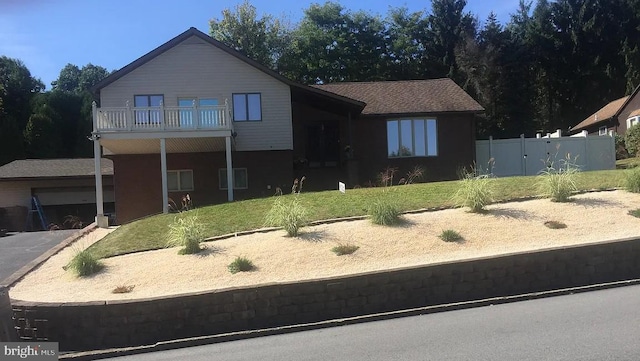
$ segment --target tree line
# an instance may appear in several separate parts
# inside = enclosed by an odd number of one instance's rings
[[[608,102],[631,92],[640,82],[640,0],[555,0],[521,1],[507,23],[501,24],[493,12],[483,21],[466,9],[466,0],[431,0],[431,11],[410,11],[405,7],[391,8],[385,16],[361,11],[352,11],[335,2],[309,5],[297,23],[267,14],[259,15],[256,8],[247,1],[222,12],[221,16],[210,21],[210,35],[220,41],[291,79],[306,84],[352,81],[403,80],[449,77],[473,96],[487,111],[478,121],[478,137],[511,137],[538,132],[566,131]],[[1,56],[0,61],[0,165],[16,159],[92,157],[92,145],[86,138],[91,132],[91,103],[94,99],[88,89],[110,74],[105,68],[89,64],[81,68],[72,64],[65,66],[49,92],[40,80],[34,77],[20,60]]]
[[[479,120],[477,129],[480,137],[509,137],[561,129],[565,132],[608,102],[631,92],[640,82],[640,0],[593,0],[521,1],[506,24],[501,24],[494,13],[481,21],[466,9],[466,0],[431,0],[431,12],[423,11],[410,12],[404,7],[390,8],[385,17],[362,11],[353,12],[334,2],[311,5],[297,24],[291,25],[287,20],[267,14],[258,16],[256,8],[246,1],[233,9],[224,10],[221,17],[210,20],[210,32],[213,37],[290,78],[306,84],[352,81],[399,80],[449,77],[471,94],[486,110],[485,116]]]
[[[46,91],[43,82],[32,75],[22,61],[4,56],[0,56],[0,166],[17,159],[34,158],[72,158],[93,156],[93,145],[87,138],[92,130],[92,103],[94,99],[90,91],[91,87],[110,74],[104,67],[87,64],[81,68],[72,64],[67,64],[60,72],[58,79],[52,82],[52,90]]]

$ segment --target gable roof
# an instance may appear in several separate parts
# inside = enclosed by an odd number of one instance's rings
[[[95,176],[95,167],[93,158],[83,158],[81,159],[35,159],[17,160],[0,167],[0,180],[7,180],[37,178],[83,177]],[[113,175],[113,164],[111,160],[103,158],[101,162],[102,175]]]
[[[580,130],[599,123],[607,121],[612,118],[616,116],[626,103],[632,96],[626,96],[615,100],[609,103],[588,117],[571,129],[572,132]]]
[[[101,89],[107,86],[167,51],[193,36],[198,38],[265,73],[290,86],[295,96],[298,93],[308,96],[314,96],[324,98],[333,102],[337,101],[348,107],[360,112],[365,105],[363,102],[340,95],[304,85],[292,81],[272,70],[215,39],[193,27],[191,28],[158,47],[117,71],[113,73],[98,83],[91,89],[93,93],[99,94]]]
[[[483,107],[453,81],[447,77],[439,79],[398,81],[359,82],[350,82],[315,85],[313,87],[324,90],[350,98],[359,100],[367,104],[361,114],[377,115],[421,113],[456,112],[467,112],[478,113],[484,111]]]

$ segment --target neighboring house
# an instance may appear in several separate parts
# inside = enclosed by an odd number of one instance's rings
[[[575,134],[583,131],[587,131],[589,135],[606,135],[612,133],[622,135],[626,133],[627,129],[640,122],[640,95],[638,95],[640,87],[638,85],[631,95],[620,98],[609,103],[571,129],[570,133]]]
[[[96,214],[95,167],[94,159],[29,159],[25,160],[17,160],[0,167],[0,228],[16,231],[23,231],[26,224],[28,211],[32,208],[32,197],[37,196],[41,203],[48,222],[56,224],[62,227],[70,227],[70,224],[64,225],[65,217],[70,216],[78,217],[85,224],[92,222]],[[112,177],[113,173],[112,161],[107,159],[101,159],[101,171],[104,181],[104,202],[108,212],[114,212],[114,201]],[[41,229],[40,222],[34,222],[35,229]]]
[[[170,202],[180,206],[182,196],[189,194],[195,206],[276,194],[278,188],[287,194],[295,178],[305,177],[304,190],[336,188],[339,180],[351,187],[376,180],[376,175],[387,167],[397,167],[401,175],[416,164],[425,167],[427,180],[454,179],[459,169],[474,163],[475,115],[483,111],[482,107],[452,81],[447,79],[388,82],[331,84],[312,87],[293,82],[195,29],[191,28],[103,80],[94,89],[100,100],[100,107],[94,107],[94,149],[97,158],[103,153],[113,161],[117,222],[122,223],[155,213],[168,212]],[[104,214],[98,193],[98,215]]]

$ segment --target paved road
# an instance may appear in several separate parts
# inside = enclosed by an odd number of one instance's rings
[[[4,237],[0,237],[0,282],[11,275],[22,267],[79,230],[60,230],[58,231],[24,232]]]
[[[172,360],[430,360],[590,360],[596,361],[617,360],[640,360],[640,285],[471,309],[367,323],[195,347],[116,358],[120,361]]]

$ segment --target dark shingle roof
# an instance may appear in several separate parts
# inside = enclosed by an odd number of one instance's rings
[[[631,96],[625,96],[609,103],[588,117],[571,129],[572,132],[576,131],[581,130],[595,124],[606,121],[613,117],[617,114]]]
[[[362,82],[351,82],[316,85],[317,88],[366,103],[362,114],[398,114],[452,112],[481,112],[485,109],[453,81],[447,78],[440,79],[396,81]]]
[[[46,178],[71,177],[78,177],[95,176],[94,158],[85,158],[83,159],[37,159],[17,160],[0,167],[0,179]],[[103,158],[101,162],[102,175],[113,175],[113,164],[111,160]]]

